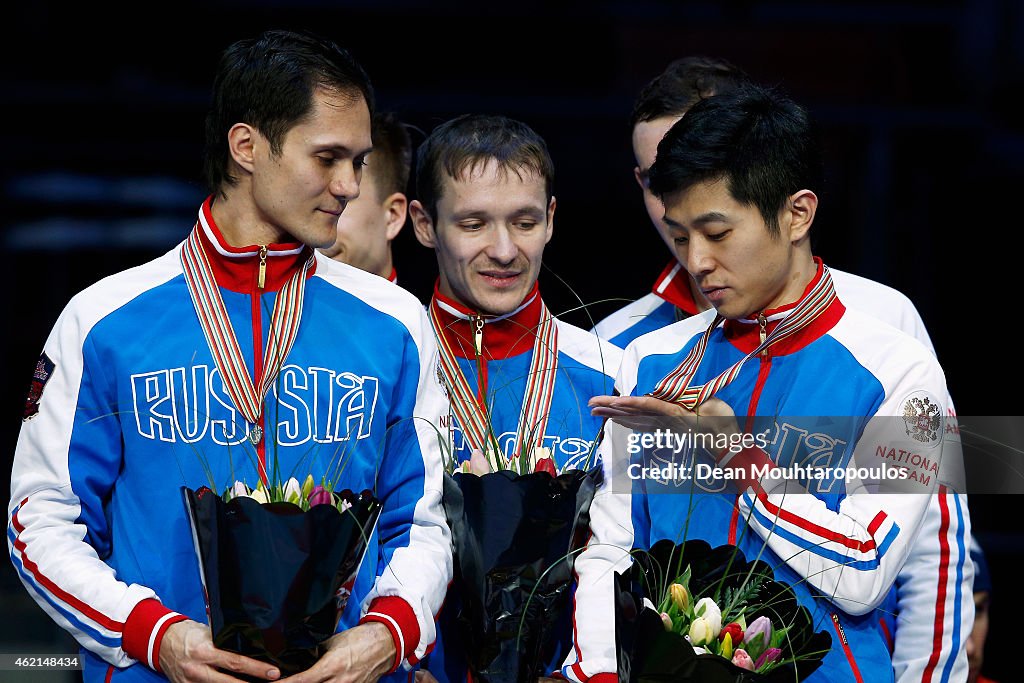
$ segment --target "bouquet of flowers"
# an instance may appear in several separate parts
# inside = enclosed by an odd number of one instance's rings
[[[589,506],[602,477],[599,468],[591,471],[573,470],[554,477],[545,470],[519,475],[510,470],[501,470],[480,476],[459,472],[446,477],[443,500],[453,537],[455,576],[440,623],[446,649],[461,648],[475,681],[522,681],[546,674],[544,668],[570,634],[570,628],[558,629],[560,622],[567,620],[571,594],[573,559],[585,543],[589,530]]]
[[[198,557],[214,644],[220,648],[276,664],[285,676],[307,669],[317,660],[319,644],[334,633],[381,507],[371,492],[334,491],[327,481],[317,485],[310,475],[301,486],[294,477],[283,484],[251,488],[238,481],[221,495],[204,486],[194,491],[183,486],[182,491]]]
[[[770,566],[760,561],[748,562],[740,549],[728,544],[712,549],[705,541],[692,540],[679,545],[660,540],[650,551],[638,554],[630,576],[618,576],[619,600],[618,631],[628,634],[620,651],[620,679],[637,683],[645,681],[704,682],[708,683],[748,681],[782,682],[802,680],[819,667],[832,642],[825,631],[815,633],[807,609],[799,605],[791,587],[775,581]]]

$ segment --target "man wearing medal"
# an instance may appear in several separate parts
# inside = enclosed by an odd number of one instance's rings
[[[879,609],[880,623],[893,650],[893,666],[898,683],[929,679],[938,681],[959,680],[967,669],[966,637],[972,623],[971,562],[965,562],[971,527],[966,495],[948,492],[932,497],[920,533],[895,584],[891,603]],[[651,222],[674,256],[655,283],[651,293],[613,313],[596,325],[593,332],[622,348],[644,334],[712,308],[675,255],[674,238],[664,221],[664,206],[648,187],[649,170],[655,161],[658,143],[675,123],[698,101],[730,90],[749,80],[743,72],[724,60],[707,57],[684,57],[669,64],[664,71],[644,86],[635,102],[632,117],[632,146],[637,164],[633,172]],[[923,321],[912,301],[899,291],[863,277],[830,268],[830,274],[838,296],[845,305],[871,315],[916,338],[934,353],[933,345]]]
[[[713,546],[731,543],[773,567],[777,579],[792,586],[816,627],[830,632],[834,645],[810,680],[892,680],[890,654],[871,610],[885,598],[911,547],[928,505],[928,495],[891,494],[876,480],[851,480],[840,489],[768,476],[808,455],[812,441],[786,452],[784,434],[813,435],[828,465],[862,465],[902,449],[937,460],[943,453],[942,430],[948,396],[942,372],[932,354],[916,340],[842,303],[823,263],[811,254],[809,232],[817,207],[817,153],[805,112],[784,97],[746,83],[695,105],[663,138],[650,171],[650,189],[664,204],[664,221],[679,259],[714,309],[640,337],[627,347],[617,381],[618,396],[594,397],[593,413],[610,418],[601,452],[610,484],[598,492],[591,509],[593,538],[577,561],[576,645],[561,672],[576,682],[616,679],[613,575],[631,565],[627,549],[650,547],[657,539],[704,539]],[[745,472],[732,493],[697,482],[666,496],[651,482],[614,480],[630,456],[617,449],[614,432],[643,425],[643,416],[671,417],[694,433],[719,437],[766,435],[766,448],[756,443],[712,450],[716,476]],[[938,428],[902,427],[926,415]],[[925,494],[932,490],[921,481],[904,489]]]
[[[551,315],[539,291],[538,280],[544,248],[553,233],[556,200],[552,193],[554,168],[544,140],[523,123],[498,116],[465,115],[437,127],[420,147],[417,168],[417,198],[409,206],[417,239],[436,253],[440,273],[428,311],[438,339],[443,379],[451,401],[454,461],[468,461],[473,450],[482,451],[492,468],[533,472],[537,461],[549,458],[557,471],[593,464],[592,446],[600,425],[585,404],[591,396],[608,393],[622,351]],[[515,461],[525,457],[532,462],[521,468]]]
[[[436,127],[419,149],[416,175],[417,197],[409,207],[419,243],[435,250],[440,274],[429,307],[441,358],[439,372],[451,400],[451,416],[446,416],[454,463],[482,462],[483,469],[508,469],[526,473],[542,470],[552,473],[595,466],[594,444],[602,420],[590,414],[587,399],[611,391],[621,351],[591,334],[555,318],[544,303],[537,283],[544,249],[553,234],[556,201],[552,191],[554,168],[544,140],[525,124],[500,116],[465,115]],[[430,656],[429,669],[442,681],[462,679],[466,670],[459,643],[445,641]]]
[[[181,487],[223,489],[237,479],[253,487],[306,476],[357,492],[370,489],[382,503],[382,511],[339,627],[314,666],[287,681],[371,681],[423,656],[434,639],[433,613],[440,607],[451,572],[450,538],[440,506],[441,459],[433,429],[419,427],[411,415],[441,413],[447,405],[434,376],[436,349],[430,324],[415,297],[382,279],[326,258],[314,250],[334,243],[338,217],[358,194],[362,164],[371,149],[372,90],[363,69],[345,52],[313,35],[271,31],[231,46],[222,57],[207,123],[205,175],[212,194],[203,204],[192,232],[182,244],[153,262],[107,278],[76,296],[62,314],[44,347],[15,457],[8,536],[12,560],[30,595],[83,645],[84,681],[220,681],[280,679],[276,667],[214,648]]]

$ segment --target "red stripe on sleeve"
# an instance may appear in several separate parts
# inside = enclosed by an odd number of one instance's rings
[[[861,552],[868,552],[874,550],[876,546],[873,537],[863,541],[840,534],[815,524],[805,519],[774,505],[770,502],[766,493],[762,490],[758,494],[758,498],[770,514],[823,538],[832,541]]]
[[[42,573],[36,563],[30,559],[26,553],[26,544],[16,537],[13,545],[19,552],[23,566],[33,575],[38,583],[43,586],[58,598],[107,630],[117,633],[121,633],[124,624],[101,613],[64,590]],[[12,524],[20,536],[24,528],[17,519],[20,508],[12,516]]]
[[[949,541],[947,535],[949,530],[950,522],[948,503],[945,487],[940,485],[938,493],[941,518],[939,534],[940,554],[940,563],[939,567],[932,651],[922,677],[922,683],[930,683],[942,652],[942,644],[945,606],[950,554]]]

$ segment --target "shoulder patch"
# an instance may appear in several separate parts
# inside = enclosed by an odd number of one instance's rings
[[[919,391],[911,394],[904,399],[900,405],[899,414],[903,421],[906,434],[916,441],[928,445],[933,445],[939,442],[943,435],[943,416],[941,406],[934,396],[924,391]]]
[[[450,398],[448,389],[440,359],[437,360],[436,367],[436,378],[441,390],[446,398]]]
[[[46,384],[52,375],[55,365],[45,352],[41,354],[36,366],[26,401],[23,416],[23,421],[34,417],[39,411],[39,402]]]

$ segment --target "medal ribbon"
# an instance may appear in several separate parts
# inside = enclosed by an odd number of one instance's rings
[[[698,342],[680,364],[662,379],[649,395],[662,400],[680,404],[690,410],[695,409],[735,379],[746,362],[778,342],[803,330],[823,313],[837,298],[828,268],[823,265],[821,278],[797,306],[754,350],[704,385],[689,386],[701,362],[712,332],[726,319],[718,314]]]
[[[263,402],[294,343],[300,322],[307,274],[316,259],[312,253],[302,267],[293,274],[277,294],[264,354],[264,371],[258,392],[250,378],[209,261],[200,240],[198,224],[183,246],[181,256],[186,282],[208,345],[232,402],[250,424],[259,425]]]
[[[557,371],[557,325],[547,308],[541,300],[540,320],[534,333],[535,337],[518,427],[514,453],[529,458],[533,448],[543,445]],[[435,297],[430,304],[430,316],[438,342],[442,372],[450,391],[452,409],[469,442],[470,450],[478,448],[487,453],[488,435],[491,431],[486,405],[482,403],[486,398],[477,396],[462,372],[440,316],[440,307]]]

